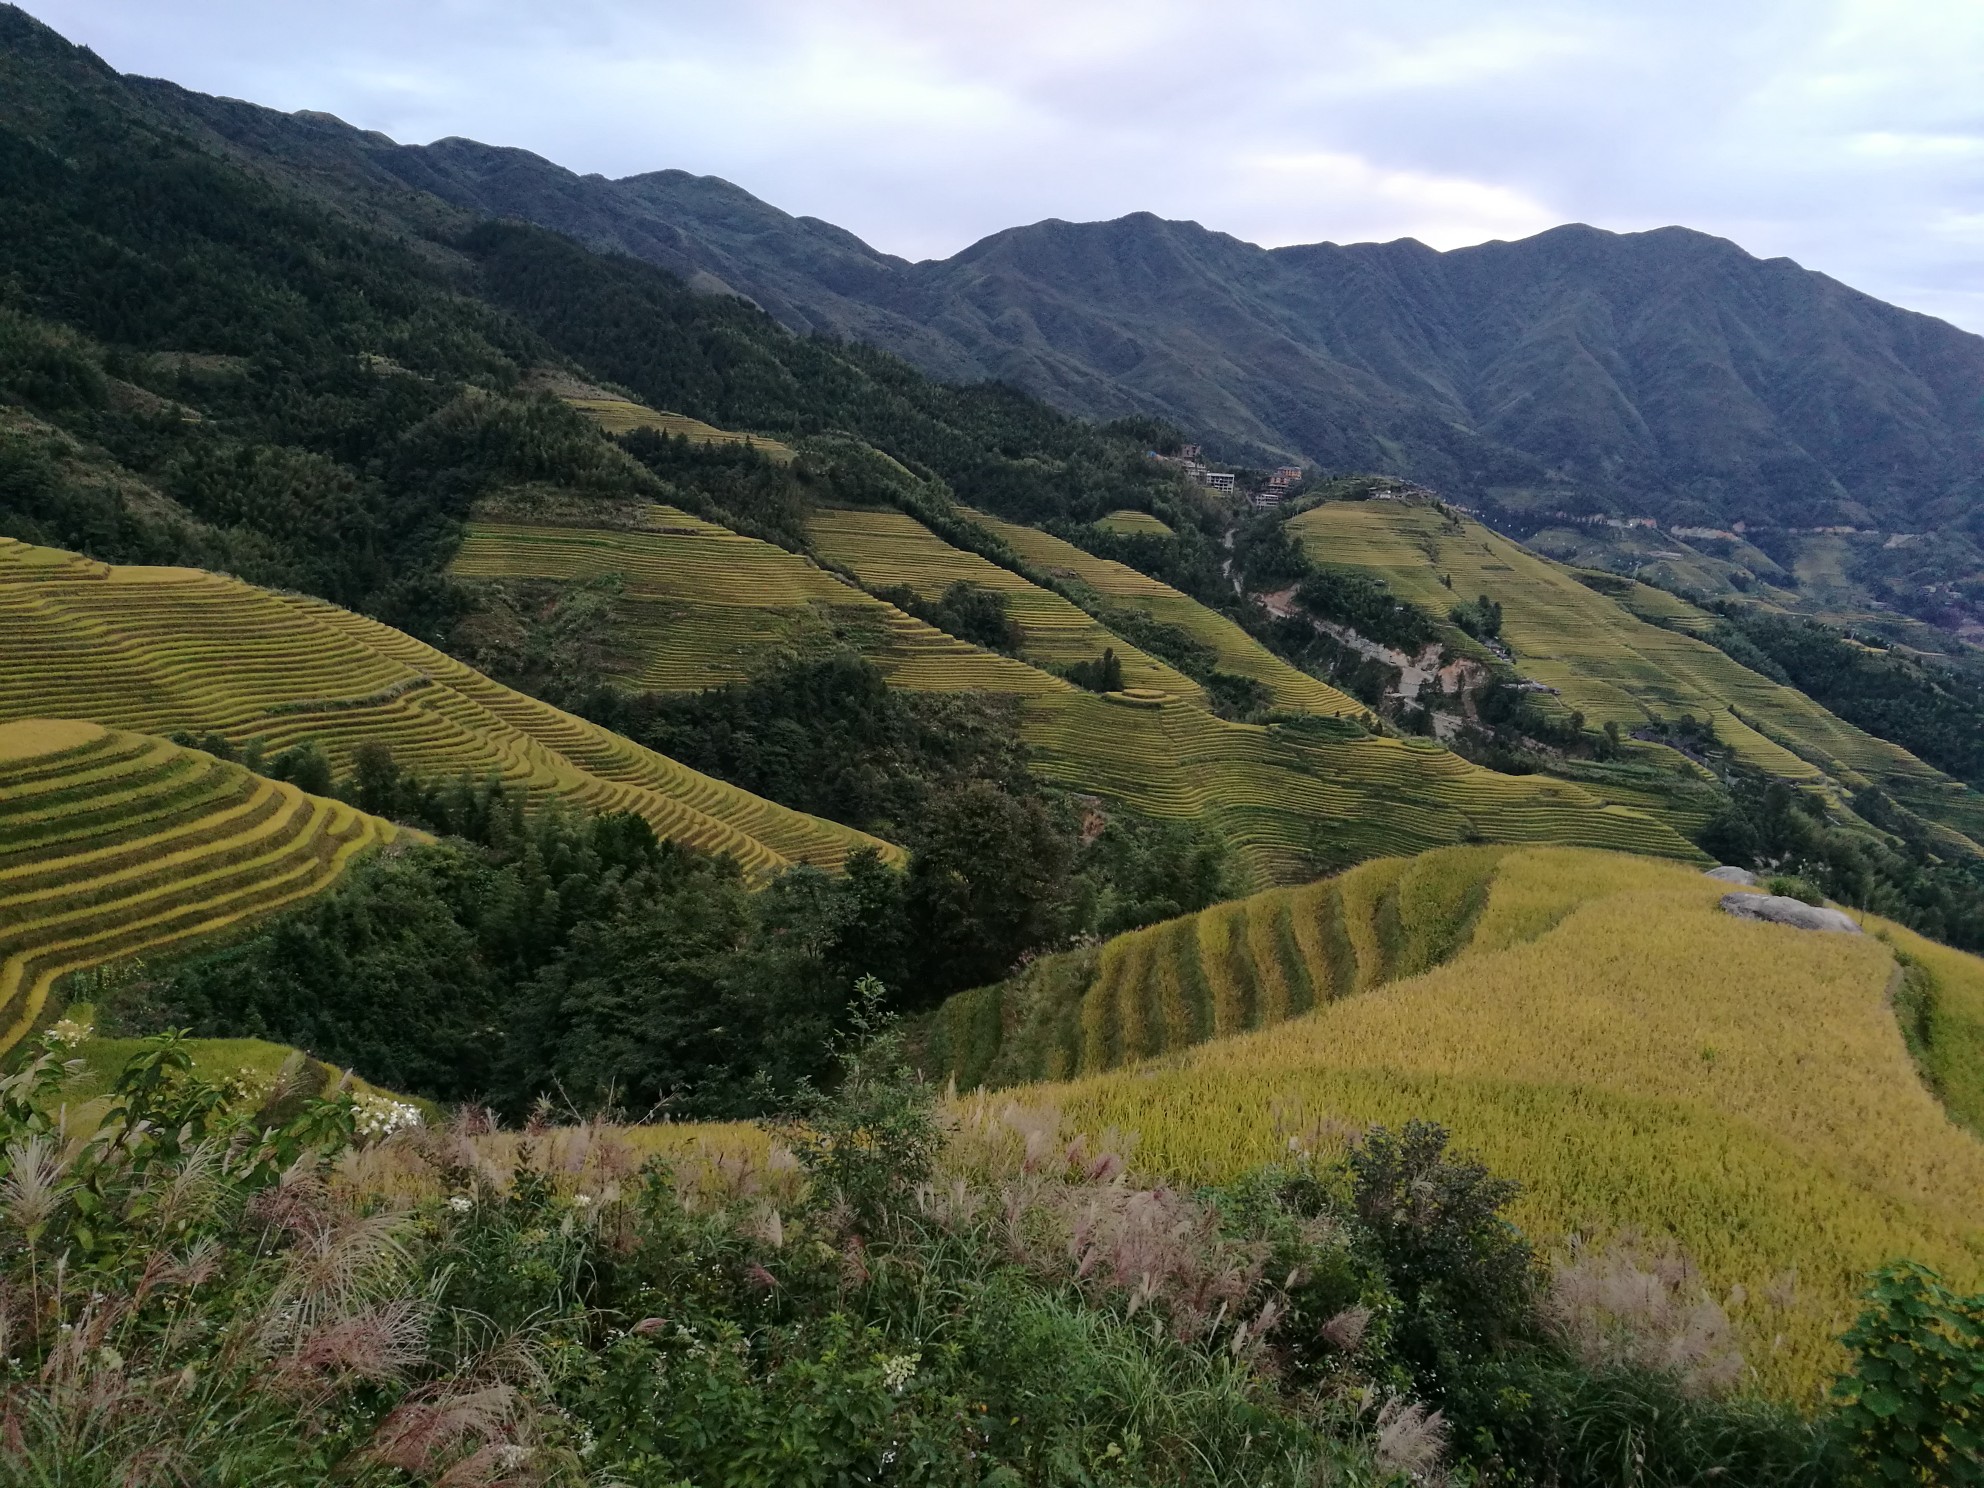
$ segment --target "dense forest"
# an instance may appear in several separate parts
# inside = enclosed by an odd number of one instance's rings
[[[862,826],[896,825],[913,852],[906,872],[861,852],[841,875],[801,867],[754,886],[729,861],[658,840],[639,817],[536,810],[495,782],[426,780],[400,769],[384,746],[362,746],[344,779],[313,744],[241,757],[252,769],[435,833],[441,840],[364,861],[332,892],[215,950],[193,953],[123,981],[79,986],[108,1030],[131,1034],[180,1027],[208,1036],[260,1036],[306,1048],[395,1088],[444,1101],[484,1101],[515,1117],[552,1092],[573,1112],[733,1116],[771,1109],[818,1077],[862,977],[875,978],[891,1011],[918,1012],[951,992],[997,980],[1038,947],[1106,936],[1211,905],[1235,891],[1223,842],[1190,824],[1150,824],[1035,784],[1009,714],[991,703],[892,692],[872,664],[848,654],[787,666],[747,684],[679,697],[609,695],[602,708],[633,737],[670,745],[683,758]],[[236,758],[226,741],[211,735],[181,743]]]

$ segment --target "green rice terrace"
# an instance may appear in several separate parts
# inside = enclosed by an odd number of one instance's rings
[[[1094,524],[1099,530],[1124,535],[1142,535],[1162,538],[1172,536],[1174,532],[1166,523],[1151,513],[1135,510],[1117,510],[1107,514]]]
[[[1098,607],[1120,606],[1177,629],[1210,650],[1220,670],[1244,676],[1266,687],[1275,710],[1329,717],[1357,716],[1364,706],[1331,685],[1301,671],[1268,650],[1235,623],[1166,584],[1124,564],[1092,555],[1064,540],[1035,528],[1004,522],[983,513],[971,513],[973,520],[1006,542],[1030,568],[1091,598]]]
[[[685,438],[692,443],[729,446],[750,445],[781,465],[795,458],[794,450],[776,439],[721,429],[686,415],[658,411],[627,399],[611,396],[587,396],[566,394],[563,401],[595,421],[608,434],[623,434],[637,428],[648,428],[673,438]]]
[[[854,572],[867,587],[880,589],[904,584],[926,600],[935,601],[954,583],[967,582],[1005,595],[1009,613],[1022,631],[1021,656],[1042,669],[1092,660],[1112,648],[1122,662],[1125,689],[1154,691],[1204,704],[1201,686],[1172,666],[1133,647],[1073,603],[980,556],[954,547],[907,514],[895,511],[820,510],[808,527],[815,549],[823,560]]]
[[[1020,697],[1034,770],[1060,786],[1098,795],[1155,818],[1209,820],[1232,840],[1252,881],[1260,885],[1312,877],[1318,862],[1334,865],[1465,840],[1554,841],[1689,858],[1696,852],[1669,824],[1630,807],[1608,804],[1575,783],[1492,773],[1427,742],[1376,737],[1330,715],[1352,711],[1348,698],[1273,658],[1236,627],[1166,587],[1083,554],[1085,579],[1204,637],[1227,665],[1265,681],[1288,711],[1320,714],[1313,724],[1271,727],[1227,722],[1207,711],[1197,683],[1132,647],[1069,601],[944,540],[901,512],[823,510],[812,526],[820,556],[877,590],[902,583],[929,597],[963,580],[1007,593],[1026,638],[1024,661],[960,642],[881,601],[809,559],[665,507],[600,526],[473,522],[452,571],[461,578],[579,582],[618,575],[627,682],[659,690],[702,687],[747,676],[781,651],[850,643],[884,668],[895,685],[926,691],[981,691]],[[1107,645],[1124,660],[1126,691],[1107,695],[1083,691],[1028,660],[1091,659]],[[1077,550],[1041,549],[1069,567]],[[1043,535],[1010,529],[1028,543]]]
[[[706,776],[500,684],[398,631],[319,600],[272,592],[195,570],[113,566],[11,541],[0,541],[0,650],[10,661],[0,680],[0,719],[69,718],[152,734],[215,733],[240,746],[257,739],[271,753],[305,741],[318,742],[342,774],[359,744],[384,743],[404,769],[432,778],[498,778],[535,796],[644,816],[662,836],[733,855],[748,871],[771,871],[799,861],[832,868],[865,844],[896,860],[900,852],[854,830],[793,811]]]
[[[959,994],[945,1002],[919,1030],[925,1066],[964,1089],[1089,1075],[1299,1016],[1319,1006],[1440,965],[1468,944],[1505,847],[1458,847],[1407,858],[1383,858],[1315,883],[1274,889],[1116,937],[1099,946],[1041,958],[1007,982]]]
[[[1579,575],[1455,512],[1430,504],[1397,501],[1327,502],[1290,519],[1289,529],[1311,559],[1325,566],[1363,571],[1384,581],[1396,595],[1443,618],[1456,600],[1486,595],[1503,607],[1501,638],[1522,674],[1554,690],[1557,706],[1582,712],[1589,726],[1616,723],[1627,733],[1689,714],[1712,722],[1718,737],[1737,759],[1778,778],[1851,792],[1872,783],[1948,828],[1969,834],[1984,826],[1984,801],[1906,750],[1847,723],[1798,691],[1744,667],[1693,633],[1711,628],[1715,617],[1670,594],[1614,575]],[[1973,853],[1975,844],[1952,844]]]
[[[184,945],[292,904],[330,885],[356,853],[400,835],[394,825],[163,740],[81,721],[32,719],[0,724],[0,1022],[0,1052],[12,1046],[34,1025],[55,982],[68,971]]]

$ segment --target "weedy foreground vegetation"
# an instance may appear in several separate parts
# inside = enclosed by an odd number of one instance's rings
[[[1889,1272],[1860,1323],[1837,1422],[1727,1394],[1739,1367],[1723,1315],[1680,1259],[1631,1244],[1543,1263],[1500,1214],[1512,1186],[1449,1151],[1445,1132],[1424,1123],[1368,1133],[1338,1160],[1303,1151],[1211,1189],[1150,1186],[1109,1146],[1063,1130],[1053,1111],[982,1100],[943,1112],[903,1065],[900,1037],[869,1020],[842,1053],[834,1095],[803,1101],[779,1132],[545,1126],[500,1133],[470,1112],[441,1127],[368,1123],[349,1095],[301,1102],[286,1084],[209,1084],[170,1036],[137,1051],[95,1124],[73,1118],[56,1043],[0,1085],[0,1325],[6,1336],[0,1481],[22,1483],[832,1484],[865,1481],[995,1484],[1785,1483],[1919,1481],[1965,1460],[1969,1415],[1919,1419],[1937,1389],[1976,1381],[1930,1367],[1944,1313],[1960,1333],[1975,1306],[1922,1270]]]

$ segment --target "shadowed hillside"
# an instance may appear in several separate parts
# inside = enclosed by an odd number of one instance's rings
[[[1454,498],[1519,510],[1618,511],[1722,528],[1737,520],[1781,528],[1854,525],[1913,531],[1975,514],[1984,446],[1984,338],[1879,301],[1785,259],[1759,260],[1731,242],[1677,227],[1624,235],[1571,224],[1529,238],[1438,253],[1415,241],[1263,249],[1221,233],[1143,213],[1097,224],[1048,221],[995,233],[949,259],[907,264],[818,219],[792,217],[720,179],[664,170],[615,181],[577,175],[527,152],[458,139],[406,147],[319,114],[290,115],[146,83],[159,109],[340,199],[419,225],[449,214],[519,217],[670,269],[701,289],[747,295],[793,329],[855,338],[898,353],[940,379],[1008,381],[1087,417],[1156,412],[1240,458],[1298,457],[1332,469],[1381,469],[1435,486]]]

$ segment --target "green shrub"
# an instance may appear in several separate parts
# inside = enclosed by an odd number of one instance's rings
[[[1842,1340],[1853,1355],[1853,1367],[1833,1388],[1840,1425],[1870,1484],[1971,1488],[1984,1483],[1984,1295],[1961,1295],[1948,1288],[1933,1270],[1912,1262],[1896,1262],[1876,1273],[1866,1297],[1870,1305]]]

